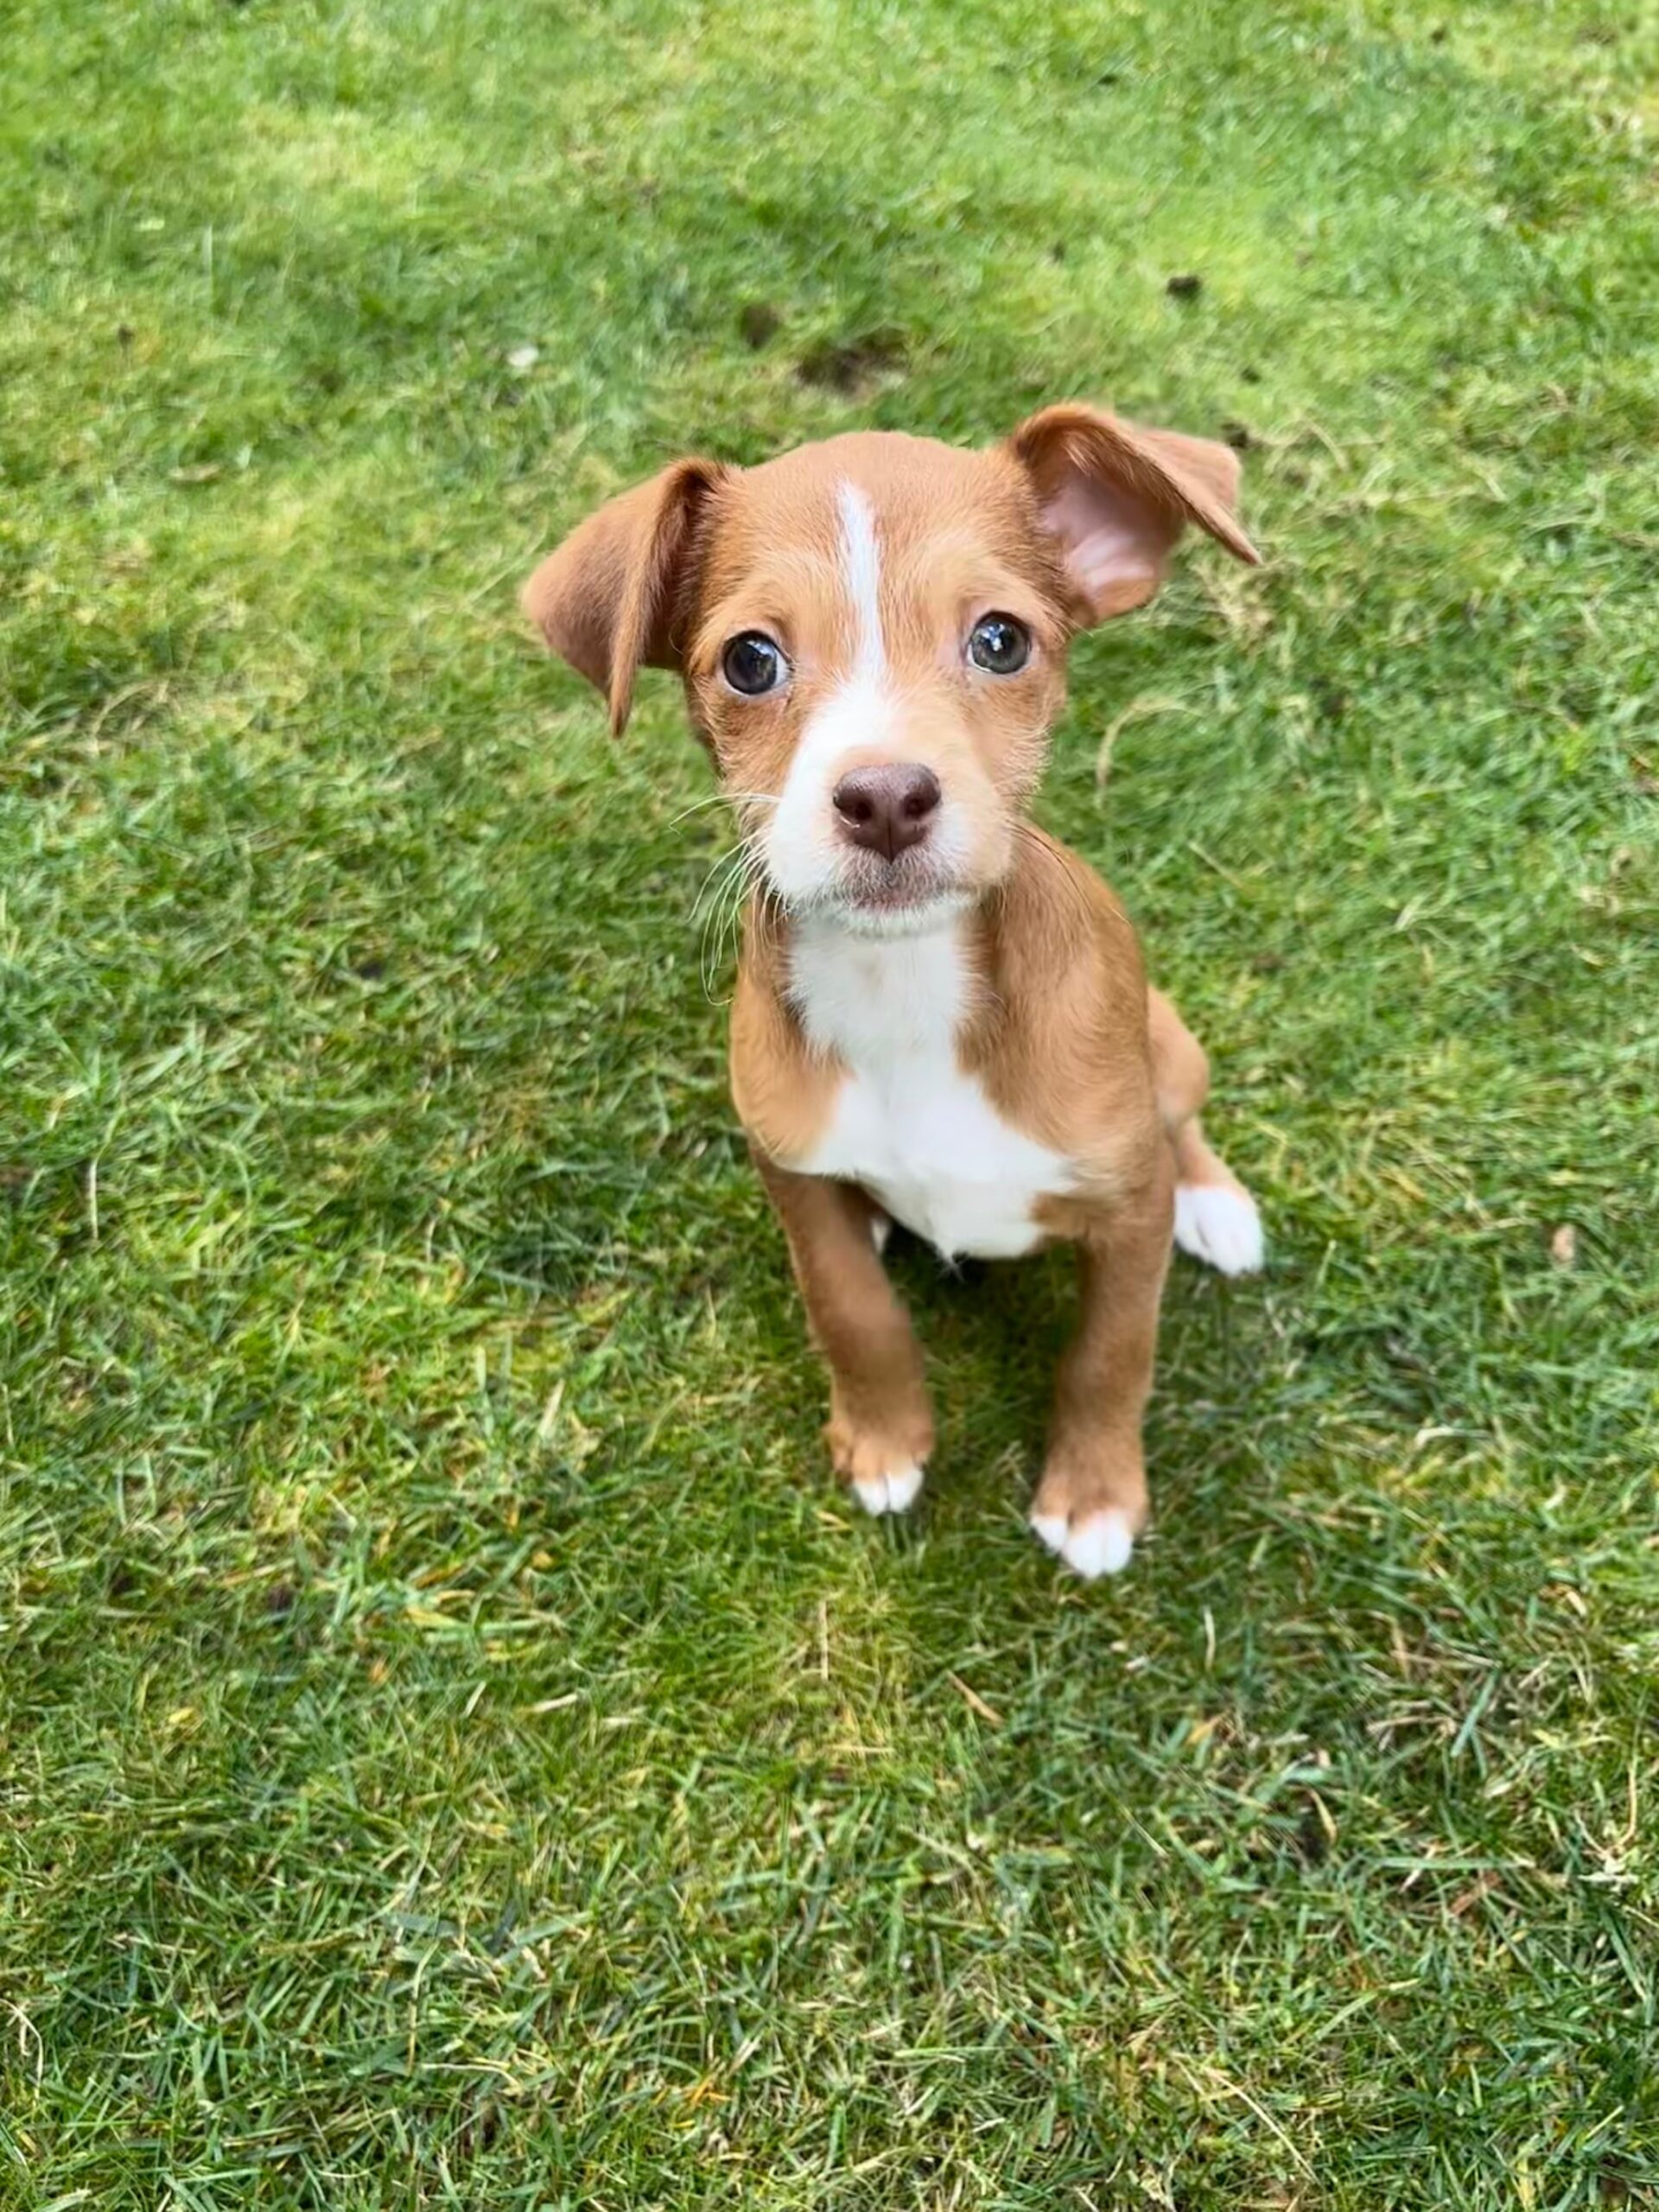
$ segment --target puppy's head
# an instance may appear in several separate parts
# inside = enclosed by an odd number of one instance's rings
[[[770,888],[789,912],[825,914],[873,934],[923,928],[991,888],[1009,866],[1017,819],[1037,782],[1064,690],[1065,650],[1077,631],[1141,605],[1155,593],[1182,527],[1193,522],[1243,561],[1257,557],[1234,520],[1238,467],[1230,449],[1068,404],[1034,415],[998,447],[974,452],[896,434],[856,434],[805,447],[749,470],[684,459],[594,514],[536,571],[524,603],[552,647],[605,693],[620,733],[641,663],[680,671],[693,721],[756,845]]]

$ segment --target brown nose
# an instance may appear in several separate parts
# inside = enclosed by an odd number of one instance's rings
[[[831,798],[844,835],[854,845],[884,855],[890,861],[925,838],[942,795],[938,779],[931,769],[916,763],[864,767],[849,772],[836,785]]]

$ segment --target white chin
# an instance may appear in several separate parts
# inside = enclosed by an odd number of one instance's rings
[[[892,938],[925,934],[938,929],[974,905],[974,893],[962,888],[937,891],[903,902],[880,903],[829,895],[796,910],[802,915],[837,926],[854,935],[879,938]]]

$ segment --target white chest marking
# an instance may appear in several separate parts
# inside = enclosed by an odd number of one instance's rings
[[[1035,1199],[1073,1187],[1070,1162],[1014,1128],[996,1112],[978,1082],[958,1069],[954,1045],[969,985],[956,927],[897,939],[867,938],[809,925],[798,931],[792,951],[791,995],[810,1039],[848,1066],[827,1126],[809,1159],[799,1163],[804,1172],[857,1181],[874,1192],[889,1212],[949,1256],[1008,1257],[1030,1250],[1041,1234],[1030,1211]]]

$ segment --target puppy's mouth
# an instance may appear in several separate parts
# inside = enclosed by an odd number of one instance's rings
[[[975,903],[980,888],[932,854],[916,849],[890,861],[872,854],[851,851],[843,856],[832,878],[810,902],[791,901],[798,912],[804,902],[815,915],[840,924],[857,934],[899,935],[924,930]]]

